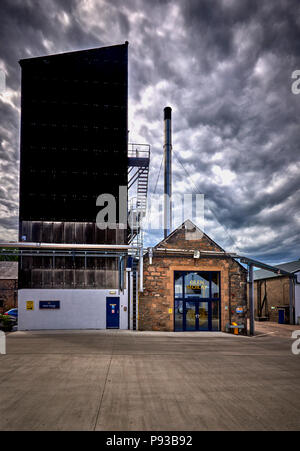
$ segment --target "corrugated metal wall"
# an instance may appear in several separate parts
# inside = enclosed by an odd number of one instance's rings
[[[56,257],[53,261],[53,257],[24,257],[20,263],[19,282],[20,289],[25,288],[55,288],[68,289],[72,288],[91,289],[116,289],[119,287],[118,268],[118,260],[114,258],[87,258],[75,257],[70,257]],[[127,240],[127,230],[115,229],[117,230],[99,230],[95,224],[91,223],[60,223],[23,221],[21,225],[21,236],[28,242],[34,242],[76,244],[126,244]]]
[[[118,270],[109,268],[109,266],[116,266],[115,260],[107,259],[102,261],[103,267],[100,269],[85,270],[75,269],[63,269],[47,270],[43,268],[25,269],[21,271],[20,289],[30,288],[39,289],[53,288],[58,289],[71,289],[75,288],[80,289],[118,289]]]
[[[102,230],[98,229],[96,223],[78,222],[67,222],[21,221],[20,238],[24,237],[26,242],[42,243],[49,243],[82,244],[127,244],[127,230],[121,230],[117,224],[114,230]]]

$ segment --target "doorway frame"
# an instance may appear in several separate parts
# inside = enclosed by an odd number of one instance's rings
[[[215,270],[211,271],[207,269],[193,269],[187,270],[182,271],[178,270],[173,270],[173,309],[174,313],[173,324],[173,332],[218,332],[222,331],[222,294],[221,290],[222,282],[221,278],[223,272]],[[185,298],[185,276],[192,273],[199,273],[201,276],[201,273],[209,273],[209,297],[201,298],[196,295]],[[192,331],[186,330],[186,302],[190,302],[196,302],[196,316],[199,311],[199,304],[202,302],[208,302],[208,330],[199,330],[199,319],[195,317],[195,330]],[[176,330],[176,326],[175,322],[176,318],[176,310],[175,305],[176,301],[183,301],[183,311],[182,330]],[[219,331],[212,330],[212,302],[216,301],[219,303]],[[219,274],[219,298],[212,298],[212,274]],[[175,275],[179,274],[184,277],[182,277],[182,298],[175,298]]]
[[[106,297],[106,330],[120,330],[120,297],[116,296],[112,296],[110,297]],[[117,302],[118,314],[118,327],[108,327],[108,312],[109,314],[108,308],[108,304],[112,302],[113,299],[115,303],[116,302]]]

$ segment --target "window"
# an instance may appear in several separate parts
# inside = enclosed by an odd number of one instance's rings
[[[212,301],[211,305],[212,315],[212,331],[219,331],[220,329],[220,302],[218,301]]]
[[[175,317],[175,331],[182,331],[183,329],[183,301],[175,301],[175,313],[174,311]]]
[[[183,298],[183,277],[181,273],[175,273],[175,298],[178,299]]]
[[[190,273],[185,276],[185,297],[187,298],[191,297],[208,298],[210,297],[210,274],[207,272],[195,273]]]
[[[218,299],[220,296],[220,274],[218,273],[212,273],[212,295],[211,293],[212,298]]]

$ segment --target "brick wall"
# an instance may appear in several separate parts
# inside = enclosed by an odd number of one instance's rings
[[[186,230],[185,225],[175,231],[165,240],[158,244],[155,250],[151,266],[147,255],[144,261],[144,292],[139,295],[139,329],[146,331],[174,331],[174,271],[216,271],[221,273],[221,327],[224,332],[227,323],[235,321],[246,326],[248,313],[247,302],[247,274],[244,268],[231,258],[221,256],[194,258],[193,254],[184,255],[178,253],[174,254],[166,253],[157,249],[172,249],[210,251],[223,251],[218,245],[196,227]],[[242,315],[236,313],[236,307],[243,307],[244,311]]]
[[[161,243],[156,246],[157,248],[180,249],[191,250],[197,249],[205,251],[222,251],[223,249],[207,236],[195,227],[192,229],[188,229],[182,228],[178,229],[165,240]]]
[[[221,274],[221,320],[222,330],[225,331],[226,324],[230,321],[230,309],[231,311],[231,321],[236,321],[246,325],[247,307],[247,296],[246,291],[247,287],[246,278],[246,274],[240,266],[231,259],[217,258],[207,258],[195,259],[191,257],[163,256],[154,256],[152,265],[150,265],[148,257],[145,258],[144,267],[144,293],[139,295],[139,329],[146,331],[174,331],[174,271],[219,271]],[[236,313],[236,307],[244,306],[245,314],[241,315]]]
[[[4,313],[12,308],[16,308],[17,306],[17,281],[15,280],[0,280],[0,300],[3,301],[3,306],[1,307],[2,301],[0,304],[0,314]]]

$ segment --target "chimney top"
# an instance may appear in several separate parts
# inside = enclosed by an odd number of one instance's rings
[[[172,108],[170,107],[166,107],[164,110],[164,118],[165,120],[170,119],[171,119],[172,113]]]

